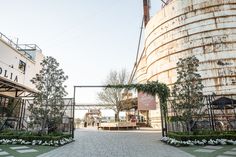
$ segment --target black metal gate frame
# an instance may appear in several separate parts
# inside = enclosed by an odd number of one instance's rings
[[[80,85],[82,86],[77,85],[79,86],[74,86],[73,99],[73,126],[72,124],[73,129],[72,134],[72,138],[74,138],[74,132],[75,128],[74,123],[75,110],[75,106],[76,106],[75,102],[76,88],[112,88],[112,86],[108,85],[110,86],[106,85]]]
[[[113,88],[116,86],[110,85],[76,85],[78,86],[74,86],[73,99],[73,126],[72,124],[73,129],[72,134],[72,138],[74,138],[74,131],[75,129],[74,122],[75,106],[76,106],[75,102],[76,88]],[[163,122],[163,118],[161,113],[162,128],[162,136],[164,137],[167,133],[167,128],[166,125],[164,129]],[[162,113],[162,108],[161,111]]]

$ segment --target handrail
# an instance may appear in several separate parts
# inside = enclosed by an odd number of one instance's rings
[[[15,43],[5,35],[4,34],[0,32],[0,39],[1,39],[14,49],[18,51],[23,52],[23,56],[24,55],[28,58],[32,60],[33,60],[33,58],[30,54],[25,51],[27,49],[21,49],[23,48],[19,47],[23,45],[27,45],[32,46],[33,44],[20,44],[20,46],[17,44]],[[41,50],[38,46],[34,44],[36,46],[34,47],[38,49]]]
[[[23,50],[32,51],[36,50],[40,50],[41,52],[41,49],[35,44],[18,44],[18,48],[19,46],[18,50],[22,51]]]

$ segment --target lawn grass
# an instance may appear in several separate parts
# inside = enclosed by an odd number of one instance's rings
[[[26,146],[32,149],[38,150],[38,152],[26,153],[19,153],[15,150],[10,149],[10,147],[20,146],[24,146],[22,145],[0,145],[0,149],[2,149],[2,151],[5,151],[9,153],[9,155],[11,155],[15,157],[35,157],[41,154],[45,153],[54,149],[58,147],[46,146],[40,146],[24,145],[25,146]]]
[[[194,146],[184,147],[180,147],[178,148],[186,152],[195,156],[196,157],[215,157],[219,155],[224,155],[226,154],[222,154],[226,151],[228,151],[232,149],[232,148],[236,148],[236,146],[234,145],[218,145],[220,146],[224,147],[223,148],[210,153],[202,152],[197,152],[194,150],[201,149],[202,149],[206,146]],[[228,155],[226,156],[231,156],[229,155]],[[232,155],[231,155],[232,157],[234,156]]]

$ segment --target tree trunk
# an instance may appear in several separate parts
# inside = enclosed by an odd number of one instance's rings
[[[188,120],[186,126],[187,124],[187,132],[190,134],[192,130],[191,127],[191,122],[192,121]]]
[[[41,130],[43,134],[47,134],[48,132],[48,128],[46,131],[47,126],[48,127],[47,123],[48,119],[47,110],[47,106],[46,109],[44,111],[44,116],[42,122],[42,130]]]
[[[43,134],[47,134],[47,129],[46,131],[47,125],[47,116],[45,116],[42,121],[42,130],[41,130]]]
[[[48,102],[48,98],[46,98],[46,105],[45,103],[46,106],[44,110],[43,116],[44,114],[42,125],[42,132],[43,134],[47,134],[46,128],[47,124],[47,118],[48,118],[47,114]],[[47,94],[48,96],[48,91]]]
[[[119,112],[118,110],[115,114],[115,122],[119,122]]]

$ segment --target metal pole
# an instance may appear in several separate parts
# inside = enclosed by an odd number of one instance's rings
[[[165,136],[167,136],[167,132],[169,131],[167,129],[168,126],[167,126],[167,119],[166,119],[167,118],[167,106],[166,107],[164,111],[164,115],[163,115],[164,116],[164,122],[165,122]],[[167,105],[167,104],[166,104]]]
[[[18,124],[18,128],[20,131],[22,124],[22,118],[23,114],[24,102],[25,104],[24,100],[21,100],[20,107],[19,119]]]
[[[161,0],[166,6],[167,4],[164,0]]]
[[[211,121],[211,117],[209,104],[208,100],[208,96],[207,94],[204,98],[206,101],[207,109],[208,115],[208,119],[211,129],[212,129]]]
[[[211,115],[211,119],[212,127],[213,131],[215,131],[215,129],[214,116],[212,106],[212,95],[210,95],[209,98],[210,111]]]
[[[164,124],[163,117],[163,110],[162,105],[160,100],[159,99],[160,108],[161,122],[162,133],[162,137],[166,136],[165,135],[164,130],[164,126],[163,122]]]
[[[72,121],[72,138],[74,138],[74,130],[75,130],[74,126],[74,122],[75,108],[75,96],[76,90],[76,86],[74,86],[73,100],[73,106],[72,111],[73,109],[72,115],[73,113],[72,118],[73,118]]]

